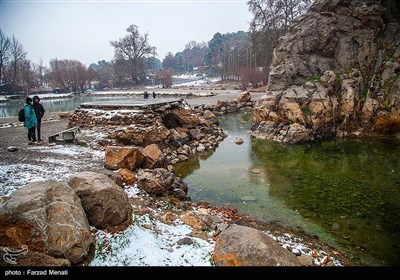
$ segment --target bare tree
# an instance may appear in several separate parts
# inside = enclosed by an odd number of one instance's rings
[[[128,60],[131,68],[131,78],[133,82],[138,83],[139,69],[141,59],[145,57],[146,55],[155,54],[156,48],[149,44],[149,34],[145,33],[143,36],[139,34],[138,26],[134,25],[130,25],[127,29],[128,34],[123,38],[121,38],[117,41],[110,41],[110,43],[115,49],[115,60],[122,59]]]
[[[20,85],[18,78],[18,72],[20,68],[22,63],[26,58],[27,52],[24,51],[22,44],[20,44],[18,40],[13,36],[11,41],[10,50],[10,78],[9,80],[12,88],[12,92],[15,93]]]
[[[256,66],[269,66],[272,60],[272,53],[279,37],[285,34],[293,20],[298,16],[304,13],[309,7],[312,1],[313,0],[251,0],[247,2],[249,10],[254,16],[251,22],[250,27],[252,47],[252,55],[259,59],[255,62]]]
[[[37,83],[38,81],[35,74],[34,69],[31,62],[29,60],[25,59],[20,62],[20,69],[19,74],[20,72],[20,77],[21,85],[26,93],[26,95],[29,95],[31,87],[32,88],[33,88],[38,85]]]
[[[84,92],[87,88],[88,85],[93,78],[94,74],[92,70],[90,70],[84,65],[80,62],[76,60],[71,60],[63,59],[65,60],[52,59],[50,62],[50,73],[51,81],[53,86],[61,88],[65,91],[71,91],[75,93],[80,92]]]
[[[172,86],[172,70],[170,69],[165,69],[160,71],[159,71],[156,78],[159,80],[160,80],[161,85],[165,88],[168,88]]]
[[[0,85],[3,81],[4,69],[5,64],[9,58],[10,54],[11,44],[10,40],[0,29]]]

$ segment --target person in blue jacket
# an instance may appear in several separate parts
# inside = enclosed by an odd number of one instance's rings
[[[36,136],[35,129],[38,124],[36,114],[32,106],[32,99],[29,97],[26,98],[26,103],[24,107],[24,113],[25,117],[24,126],[28,128],[28,136],[29,144],[33,144],[36,140]]]

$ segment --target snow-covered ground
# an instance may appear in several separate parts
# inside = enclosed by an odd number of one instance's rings
[[[177,242],[191,233],[192,228],[178,220],[174,224],[168,225],[151,218],[150,214],[146,214],[141,216],[136,216],[134,223],[123,232],[117,234],[113,234],[98,230],[96,234],[96,251],[95,256],[90,265],[93,266],[210,266],[214,247],[214,241],[207,241],[194,237],[189,237],[194,243],[179,245]]]
[[[189,80],[184,82],[175,84],[174,82],[173,88],[182,87],[197,86],[207,84],[211,84],[221,80],[221,78],[219,77],[213,77],[209,78],[209,77],[204,78],[200,77],[201,78],[191,75],[181,75],[179,76],[174,76],[172,77],[176,77],[177,80],[181,79],[184,80]]]
[[[41,181],[49,179],[53,179],[66,182],[71,174],[84,171],[91,167],[97,167],[99,163],[104,157],[104,152],[90,149],[90,148],[73,145],[58,145],[54,146],[32,146],[27,149],[39,154],[36,156],[32,157],[31,163],[8,164],[0,163],[0,195],[9,195],[15,190],[26,185],[31,182]]]

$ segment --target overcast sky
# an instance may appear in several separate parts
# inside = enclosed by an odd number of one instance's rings
[[[208,1],[204,0],[192,1],[169,1],[165,0],[153,1],[115,1],[89,0],[83,1],[61,0],[0,0],[0,28],[10,38],[13,34],[18,39],[28,53],[28,59],[37,64],[41,58],[46,66],[51,58],[66,59],[76,59],[89,66],[90,63],[96,63],[100,60],[113,60],[113,47],[109,45],[110,40],[117,40],[125,36],[127,27],[131,24],[137,25],[141,34],[148,32],[151,45],[156,47],[159,59],[162,60],[168,52],[175,53],[184,49],[185,44],[192,40],[199,42],[210,40],[216,32],[224,33],[242,31],[248,31],[249,23],[252,18],[245,1]]]

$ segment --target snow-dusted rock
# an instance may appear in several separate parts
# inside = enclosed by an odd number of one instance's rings
[[[301,266],[301,264],[295,256],[287,250],[283,249],[278,243],[261,231],[252,228],[236,225],[232,225],[218,236],[213,255],[215,265],[220,266]]]
[[[24,187],[13,192],[0,211],[0,246],[21,248],[22,245],[27,245],[29,250],[49,255],[56,258],[63,258],[67,259],[74,264],[80,263],[86,260],[94,249],[95,242],[91,235],[87,218],[79,198],[73,189],[64,183],[52,180],[31,183]]]
[[[106,175],[92,172],[82,172],[71,176],[68,183],[76,192],[82,201],[82,205],[85,211],[89,221],[89,224],[100,229],[125,229],[130,224],[131,220],[132,209],[125,191],[118,186],[109,178]]]

